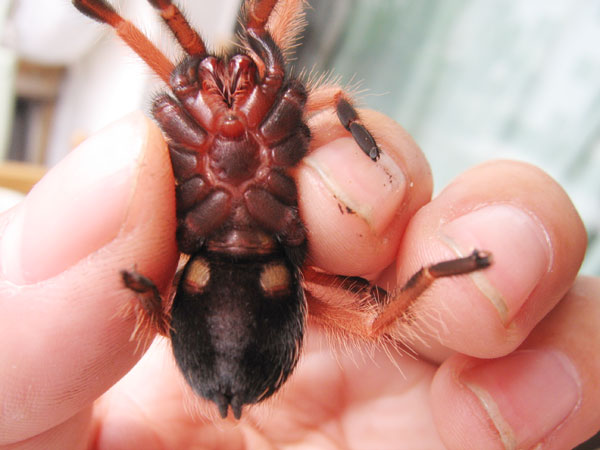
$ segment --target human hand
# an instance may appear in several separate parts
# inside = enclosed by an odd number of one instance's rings
[[[310,234],[311,262],[332,272],[372,276],[383,285],[406,279],[422,265],[456,256],[449,243],[492,251],[495,263],[479,275],[439,280],[417,304],[420,313],[408,336],[421,359],[377,349],[347,349],[332,353],[321,330],[309,329],[304,355],[294,375],[274,399],[245,411],[240,423],[205,418],[206,407],[190,414],[188,391],[172,361],[166,341],[157,341],[143,357],[129,340],[134,320],[116,314],[133,296],[121,283],[119,270],[134,267],[166,291],[177,262],[174,203],[173,182],[166,148],[157,128],[140,115],[130,116],[90,139],[55,168],[20,205],[1,218],[0,343],[0,448],[216,448],[301,446],[305,448],[503,448],[527,448],[544,441],[544,448],[569,448],[593,434],[599,428],[600,364],[593,357],[600,347],[600,281],[592,278],[578,279],[572,288],[585,248],[585,233],[571,202],[557,184],[539,170],[521,163],[493,162],[467,171],[430,203],[431,177],[423,156],[399,127],[380,115],[364,111],[363,118],[390,157],[379,164],[392,180],[354,149],[352,140],[334,140],[343,133],[334,117],[322,116],[312,124],[319,147],[298,170],[301,209]],[[483,277],[494,289],[483,294],[472,279]],[[350,184],[336,170],[342,167],[355,173]],[[337,202],[350,207],[357,214],[341,214]]]

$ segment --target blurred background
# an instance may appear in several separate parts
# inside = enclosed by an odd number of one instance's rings
[[[433,170],[437,192],[464,169],[489,159],[506,158],[528,161],[543,168],[565,187],[586,223],[590,242],[583,272],[600,275],[600,0],[311,0],[306,33],[291,65],[319,71],[332,71],[348,84],[361,80],[360,106],[375,108],[393,117],[409,131],[427,155]],[[37,178],[87,136],[134,109],[149,110],[152,94],[164,86],[109,30],[78,13],[68,0],[0,0],[0,170],[0,184],[25,192]],[[212,48],[230,44],[240,5],[239,0],[203,1],[178,1]],[[114,0],[113,4],[148,35],[174,61],[181,55],[146,0]]]

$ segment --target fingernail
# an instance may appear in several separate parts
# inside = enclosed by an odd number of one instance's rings
[[[511,205],[494,205],[484,207],[460,217],[445,225],[441,231],[443,241],[458,253],[468,253],[474,248],[491,252],[493,257],[492,267],[484,272],[474,274],[474,281],[498,311],[502,321],[506,325],[510,323],[551,265],[551,252],[549,238],[543,226],[531,215]]]
[[[404,198],[406,190],[406,178],[403,172],[389,155],[383,152],[375,163],[363,153],[352,138],[340,138],[321,146],[304,158],[303,162],[315,170],[329,190],[338,200],[347,212],[356,214],[365,220],[375,232],[381,232],[390,224]]]
[[[461,381],[479,400],[497,430],[505,449],[530,448],[539,443],[568,418],[581,402],[581,383],[575,367],[564,354],[553,350],[538,349],[518,351],[509,356],[484,362],[463,372],[460,377]]]
[[[30,192],[4,233],[0,247],[3,264],[2,270],[6,279],[18,285],[32,284],[49,278],[63,271],[87,255],[107,244],[117,235],[126,217],[129,201],[133,193],[135,176],[144,147],[147,125],[144,118],[137,114],[133,114],[106,128],[83,143],[51,170]]]

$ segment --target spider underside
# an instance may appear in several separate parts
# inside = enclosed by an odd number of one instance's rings
[[[167,139],[176,182],[177,242],[180,251],[190,256],[178,279],[174,298],[162,300],[153,281],[134,271],[122,271],[124,283],[138,298],[133,308],[137,315],[136,336],[152,335],[155,330],[171,339],[176,362],[193,391],[216,404],[223,419],[230,409],[239,420],[244,405],[258,403],[275,393],[292,373],[300,355],[307,314],[326,325],[366,339],[376,339],[386,333],[436,278],[472,272],[490,265],[490,255],[476,250],[470,256],[423,267],[402,288],[389,293],[360,278],[328,274],[305,265],[307,247],[306,232],[298,211],[296,184],[290,172],[308,152],[312,134],[305,118],[319,110],[335,109],[340,121],[365,154],[376,165],[381,151],[375,139],[363,124],[348,94],[339,86],[327,85],[310,90],[285,70],[285,55],[300,27],[295,25],[302,13],[303,0],[246,0],[240,52],[219,56],[209,53],[202,39],[170,0],[150,0],[188,56],[175,66],[134,26],[123,18],[104,0],[73,0],[75,7],[93,19],[109,24],[171,89],[155,98],[152,112]],[[338,309],[310,290],[310,286],[334,285],[373,307],[350,303]]]

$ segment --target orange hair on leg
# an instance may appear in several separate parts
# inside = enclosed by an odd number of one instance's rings
[[[104,0],[73,0],[74,6],[87,16],[98,21],[108,24],[115,29],[117,34],[134,52],[138,54],[155,73],[164,81],[168,83],[174,66],[135,25],[121,17],[112,6]]]

